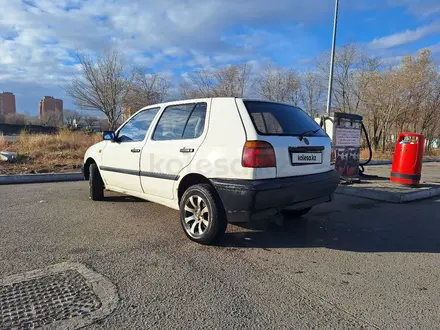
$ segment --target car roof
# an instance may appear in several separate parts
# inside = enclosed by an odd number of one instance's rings
[[[209,100],[218,99],[238,99],[234,97],[209,97],[207,98],[198,98],[192,99],[176,100],[165,102],[155,104],[146,106],[138,110],[138,111],[148,109],[159,107],[166,105],[181,104],[190,103],[205,102]]]
[[[216,99],[229,99],[247,101],[258,102],[262,102],[278,104],[292,106],[300,109],[300,107],[285,103],[267,100],[261,99],[244,98],[232,97],[212,97],[208,98],[200,98],[181,100],[176,100],[165,102],[160,103],[146,106],[138,110],[139,111],[147,109],[151,109],[153,108],[171,105],[180,104],[192,103],[205,102]]]

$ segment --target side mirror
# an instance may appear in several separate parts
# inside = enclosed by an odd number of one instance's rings
[[[110,141],[114,141],[116,136],[114,131],[104,131],[103,134],[103,140]]]

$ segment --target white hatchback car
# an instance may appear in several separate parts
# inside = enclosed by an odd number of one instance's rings
[[[115,132],[103,132],[104,141],[91,146],[85,154],[83,168],[84,178],[90,181],[90,199],[101,200],[104,196],[104,189],[134,196],[164,205],[180,211],[180,221],[185,233],[190,239],[200,243],[209,244],[226,232],[227,223],[244,222],[271,217],[281,211],[287,210],[298,216],[304,215],[315,205],[331,201],[334,192],[339,182],[339,177],[331,163],[331,141],[324,131],[300,108],[284,104],[235,98],[209,98],[171,102],[145,107],[133,115]]]

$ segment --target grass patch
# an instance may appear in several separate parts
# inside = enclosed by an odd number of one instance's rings
[[[63,153],[63,155],[74,158],[79,155],[83,156],[87,148],[103,139],[97,134],[93,133],[89,134],[84,132],[79,132],[67,130],[62,130],[55,134],[29,134],[28,132],[24,131],[20,134],[17,141],[18,153],[26,155],[32,156],[32,153],[38,152],[44,155],[49,155]]]
[[[62,171],[77,171],[81,164],[86,150],[92,145],[102,140],[102,137],[96,133],[89,133],[78,131],[71,131],[66,129],[54,134],[31,134],[23,130],[18,137],[16,142],[6,143],[3,148],[17,153],[17,161],[10,163],[2,164],[1,172],[8,173],[26,173]]]

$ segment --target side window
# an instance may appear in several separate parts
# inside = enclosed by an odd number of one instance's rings
[[[161,108],[155,108],[151,109],[145,110],[139,113],[134,117],[129,120],[118,132],[117,138],[119,142],[132,142],[143,141],[150,126],[154,118],[160,109]]]
[[[206,112],[206,103],[200,103],[196,104],[187,104],[170,106],[165,109],[157,125],[153,136],[153,140],[171,140],[187,138],[195,138],[201,135],[203,131]]]
[[[205,124],[206,112],[207,107],[206,103],[200,103],[195,106],[192,112],[187,123],[183,134],[183,138],[186,139],[197,138],[201,136],[203,132]]]

